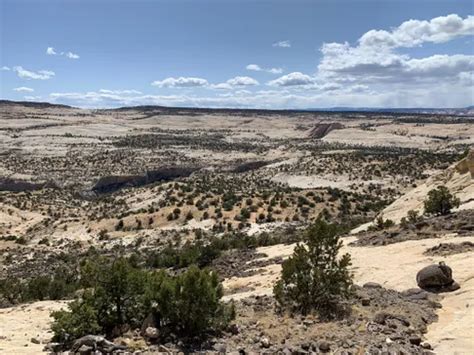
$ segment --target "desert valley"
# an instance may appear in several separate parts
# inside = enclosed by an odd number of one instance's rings
[[[474,347],[473,309],[474,291],[474,120],[472,111],[449,113],[251,110],[175,108],[144,106],[109,109],[81,109],[63,105],[1,101],[0,114],[0,354],[53,353],[73,349],[79,353],[107,352],[142,354],[182,351],[365,354],[468,354]],[[338,258],[347,252],[351,258],[344,275],[350,275],[350,293],[342,302],[348,314],[325,317],[324,312],[294,312],[287,310],[278,286],[285,280],[282,267],[301,242],[312,244],[310,236],[326,232],[341,241]],[[144,316],[137,290],[147,286],[137,281],[149,273],[186,286],[186,274],[203,270],[216,276],[215,312],[232,308],[223,325],[206,327],[190,317],[194,311],[201,320],[207,317],[205,302],[195,308],[184,301],[188,311],[174,318],[158,305],[161,320]],[[95,330],[91,314],[79,313],[90,325],[74,324],[75,339],[67,328],[68,306],[98,294],[100,288],[108,295],[107,280],[114,280],[115,274],[120,275],[112,313],[119,317],[107,326],[100,324],[110,313],[101,317]],[[443,261],[453,271],[445,284],[421,280],[418,271]],[[453,203],[446,210],[429,210],[427,202],[434,191],[446,193]],[[73,343],[82,336],[98,336],[89,342]],[[190,316],[188,324],[178,321]],[[193,283],[189,292],[196,297]]]

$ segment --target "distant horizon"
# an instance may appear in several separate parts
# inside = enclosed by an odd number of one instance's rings
[[[386,109],[395,108],[464,108],[474,105],[474,10],[472,0],[435,1],[421,0],[380,1],[376,0],[320,0],[311,2],[302,0],[265,0],[254,2],[246,0],[147,1],[141,0],[114,2],[107,0],[60,1],[56,0],[3,0],[0,5],[0,97],[7,100],[48,102],[86,108],[111,108],[146,105],[186,107],[287,110],[307,110],[313,108],[354,107]]]
[[[0,98],[0,102],[6,102],[18,104],[41,105],[49,105],[66,106],[77,109],[107,110],[112,109],[141,108],[139,107],[152,107],[172,109],[188,109],[211,110],[244,110],[273,111],[294,111],[307,112],[316,111],[339,112],[348,111],[352,110],[357,111],[371,111],[410,110],[459,110],[474,109],[474,106],[454,107],[379,107],[357,106],[344,106],[322,107],[294,108],[285,108],[281,109],[277,108],[273,109],[269,108],[251,108],[233,107],[189,106],[170,106],[153,104],[107,107],[96,106],[92,107],[83,107],[65,104],[49,101],[10,100],[4,98]]]

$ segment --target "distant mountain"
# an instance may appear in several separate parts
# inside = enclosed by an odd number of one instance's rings
[[[362,107],[345,107],[317,108],[309,108],[305,110],[310,111],[314,111],[347,112],[367,112],[396,113],[419,114],[436,114],[459,115],[474,115],[474,106],[469,106],[464,108],[384,108]]]
[[[71,106],[60,104],[54,104],[46,102],[21,101],[1,100],[0,101],[0,106],[19,105],[21,105],[26,107],[37,108],[68,108],[68,109],[72,108]]]
[[[196,113],[219,113],[244,115],[257,114],[279,114],[277,113],[295,114],[303,112],[324,112],[328,113],[347,112],[399,114],[420,114],[443,115],[474,116],[474,106],[470,106],[463,108],[385,108],[363,107],[341,107],[319,108],[295,109],[272,109],[232,108],[217,108],[195,107],[173,107],[153,105],[145,105],[141,106],[129,106],[114,108],[108,108],[100,109],[107,111],[111,110],[124,111],[135,110],[145,112],[161,111],[162,114],[171,113],[179,113],[183,114]],[[70,109],[75,107],[67,105],[44,102],[22,101],[0,100],[0,106],[17,105],[21,105],[32,108],[63,108]]]

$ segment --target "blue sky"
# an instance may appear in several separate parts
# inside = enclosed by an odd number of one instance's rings
[[[0,96],[5,99],[58,102],[84,107],[110,107],[147,104],[178,106],[297,108],[342,106],[403,107],[457,107],[473,105],[474,31],[473,2],[450,0],[392,0],[234,1],[228,0],[158,1],[130,0],[126,1],[84,0],[0,0]]]

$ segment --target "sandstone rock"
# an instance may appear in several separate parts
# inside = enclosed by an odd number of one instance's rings
[[[159,338],[160,334],[158,329],[154,327],[148,327],[145,329],[144,336],[149,339],[154,340]]]
[[[425,290],[432,292],[444,292],[455,291],[461,287],[453,280],[452,275],[452,269],[443,262],[441,262],[437,265],[434,264],[427,266],[418,272],[416,276],[416,280],[419,287]]]
[[[432,347],[430,343],[426,342],[423,342],[420,344],[422,348],[428,350],[432,350]]]
[[[368,282],[363,285],[363,288],[374,288],[379,289],[383,287],[378,283],[372,282]]]
[[[225,354],[227,350],[226,344],[224,343],[219,343],[215,344],[213,348],[215,348],[213,349],[219,353],[223,353]]]
[[[47,344],[46,345],[43,350],[43,351],[47,352],[51,352],[55,353],[59,352],[61,348],[61,343],[51,342]]]
[[[269,339],[266,337],[261,337],[260,339],[260,343],[261,347],[265,348],[269,348],[271,344]]]
[[[373,319],[374,322],[378,324],[384,325],[386,320],[386,319],[390,317],[390,314],[387,313],[382,311],[383,312],[380,312],[376,313]]]
[[[329,343],[325,341],[321,341],[318,346],[319,350],[325,353],[330,351],[330,345]]]
[[[92,354],[93,350],[93,348],[89,346],[85,345],[83,345],[79,347],[76,352],[80,354],[81,355],[88,355]]]

